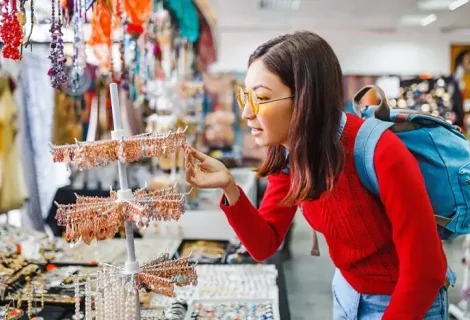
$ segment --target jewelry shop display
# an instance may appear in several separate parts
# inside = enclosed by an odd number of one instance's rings
[[[197,282],[196,272],[188,257],[172,260],[169,254],[164,254],[140,266],[136,259],[134,239],[132,224],[134,223],[141,227],[147,226],[150,220],[177,220],[184,211],[183,195],[176,192],[174,188],[159,190],[140,189],[133,192],[128,186],[125,163],[134,162],[143,157],[151,157],[173,152],[185,142],[184,131],[171,132],[164,136],[144,135],[125,137],[120,114],[118,86],[113,82],[110,86],[111,103],[114,127],[111,140],[51,148],[54,161],[74,164],[83,169],[118,161],[119,180],[121,189],[116,192],[111,191],[109,198],[89,197],[77,196],[77,203],[73,205],[57,205],[59,209],[56,216],[59,225],[66,225],[66,241],[82,241],[88,244],[94,239],[101,240],[111,238],[124,223],[128,256],[123,268],[101,262],[101,269],[96,273],[94,281],[87,276],[85,282],[75,281],[73,285],[75,297],[75,320],[80,318],[80,304],[81,294],[80,287],[86,287],[82,291],[88,293],[89,297],[85,297],[85,306],[91,294],[95,302],[95,320],[126,320],[131,319],[140,320],[139,290],[144,289],[168,297],[176,296],[174,286],[195,286]],[[93,290],[89,283],[94,283],[94,293],[90,294]]]
[[[186,127],[184,131],[178,128],[176,132],[169,132],[166,134],[155,134],[155,133],[136,135],[128,138],[124,138],[101,141],[87,142],[78,142],[74,145],[57,146],[51,145],[51,152],[53,156],[53,161],[59,163],[63,163],[71,165],[77,169],[88,169],[100,166],[104,166],[117,161],[124,163],[131,163],[139,160],[143,158],[160,157],[174,152],[179,148],[183,147],[186,141],[185,137]]]
[[[140,312],[136,307],[136,294],[138,290],[143,289],[168,297],[175,297],[175,286],[179,287],[191,285],[197,285],[197,276],[193,266],[187,258],[172,260],[169,254],[162,254],[157,258],[144,264],[140,267],[140,271],[136,274],[126,274],[123,268],[114,266],[107,264],[102,264],[96,273],[85,276],[76,275],[73,285],[64,285],[63,287],[70,288],[74,288],[75,314],[75,319],[80,317],[82,297],[83,291],[86,314],[85,315],[86,319],[92,319],[92,306],[94,301],[94,310],[96,319],[107,320],[121,320],[136,319],[135,315]],[[85,281],[79,281],[80,277]]]
[[[206,301],[204,302],[194,302],[189,311],[190,315],[187,319],[196,320],[215,320],[222,319],[227,320],[256,319],[268,320],[273,319],[281,319],[275,313],[277,306],[271,301],[262,301],[258,302],[248,301],[237,302],[233,301]]]
[[[225,299],[278,299],[278,289],[276,281],[278,273],[274,265],[249,265],[198,265],[196,268],[199,278],[199,284],[192,296],[195,299],[212,299],[216,298]]]
[[[198,241],[184,241],[180,253],[181,256],[187,256],[190,252],[192,258],[194,262],[207,263],[219,263],[224,261],[225,255],[226,247],[225,243],[214,241],[196,240]]]
[[[109,198],[89,197],[85,197],[77,196],[77,203],[70,205],[63,205],[57,204],[58,209],[56,216],[58,226],[66,226],[66,232],[65,239],[69,242],[75,242],[80,239],[88,245],[95,239],[99,240],[110,239],[118,232],[119,228],[125,220],[135,223],[138,228],[147,227],[152,220],[161,221],[179,220],[184,211],[184,196],[176,192],[174,188],[163,190],[152,190],[140,189],[134,192],[131,200],[123,202],[117,199],[117,193],[112,191]]]
[[[194,287],[183,287],[174,289],[179,301],[187,301],[190,306],[185,319],[279,319],[279,294],[277,284],[278,271],[274,265],[255,265],[251,264],[239,265],[208,265],[199,265],[195,268],[198,275],[198,285]],[[154,296],[150,303],[150,307],[168,306],[176,302],[163,296]],[[219,312],[220,317],[215,317],[215,311]],[[260,313],[265,315],[257,317]],[[215,318],[208,317],[213,315]],[[247,314],[246,318],[243,314]]]

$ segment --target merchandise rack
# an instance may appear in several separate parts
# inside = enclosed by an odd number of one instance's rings
[[[172,152],[185,145],[184,131],[177,130],[174,134],[156,135],[143,134],[129,137],[122,125],[117,83],[111,83],[109,87],[110,91],[114,129],[111,133],[111,140],[92,142],[82,144],[77,141],[75,145],[68,145],[61,147],[52,146],[55,162],[63,162],[76,165],[80,169],[87,169],[112,162],[118,161],[119,190],[110,192],[109,198],[77,196],[77,203],[72,205],[58,205],[57,218],[61,225],[66,225],[66,241],[83,241],[89,245],[94,239],[99,240],[109,239],[117,231],[116,227],[123,223],[125,230],[127,258],[122,267],[101,262],[94,281],[86,274],[87,280],[81,284],[77,275],[73,286],[75,290],[75,319],[81,318],[80,309],[80,286],[85,286],[85,316],[87,320],[94,318],[91,307],[93,296],[95,301],[96,318],[104,320],[119,318],[141,320],[140,310],[139,290],[143,287],[158,294],[174,297],[175,286],[197,285],[197,275],[188,257],[173,260],[168,253],[140,265],[136,258],[133,224],[142,227],[147,226],[151,220],[177,220],[184,212],[184,194],[177,192],[175,188],[157,190],[139,189],[134,192],[128,186],[126,163],[137,161],[144,157],[157,157]],[[95,292],[91,291],[95,283]],[[107,149],[100,149],[107,145]]]

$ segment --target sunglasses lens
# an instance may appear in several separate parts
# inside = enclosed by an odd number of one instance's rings
[[[254,91],[250,91],[248,95],[248,98],[252,112],[256,115],[258,113],[259,109],[259,105],[257,96],[255,92]]]
[[[236,92],[236,96],[239,108],[242,110],[243,110],[245,105],[246,105],[246,96],[244,91],[242,88],[238,87]]]

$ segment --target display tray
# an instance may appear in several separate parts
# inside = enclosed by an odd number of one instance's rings
[[[32,303],[37,306],[41,304],[41,298],[44,299],[45,306],[62,306],[71,310],[75,304],[75,300],[73,295],[63,294],[52,294],[46,293],[43,298],[39,294],[32,299]],[[0,302],[4,305],[10,304],[15,305],[18,301],[19,295],[15,293],[7,296]],[[23,299],[23,309],[27,304],[27,300]]]
[[[71,248],[67,243],[61,251],[57,253],[55,259],[49,263],[59,266],[96,266],[101,262],[116,264],[121,264],[125,262],[127,258],[127,244],[125,239],[110,239],[98,242],[94,241],[89,245],[80,242]],[[139,262],[144,262],[153,259],[160,254],[168,252],[171,256],[175,252],[180,244],[181,239],[151,238],[146,238],[142,239],[135,239],[134,242],[136,257]]]
[[[100,242],[94,241],[89,245],[82,242],[80,242],[74,245],[67,244],[63,244],[62,251],[58,252],[55,257],[50,263],[65,265],[97,265],[99,261],[110,263],[126,250],[124,239],[108,239]]]
[[[200,299],[196,300],[193,300],[189,307],[184,320],[191,320],[195,319],[202,320],[231,319],[269,319],[280,320],[279,305],[275,299]]]
[[[161,254],[166,253],[173,255],[179,247],[181,243],[181,239],[163,238],[145,238],[141,239],[135,239],[134,243],[137,262],[143,263],[154,259]],[[123,264],[127,259],[127,249],[125,241],[121,241],[121,245],[122,249],[120,254],[111,263],[115,265]]]
[[[211,240],[189,239],[183,239],[177,249],[174,255],[174,258],[179,258],[188,256],[190,254],[190,260],[199,264],[225,264],[227,256],[227,251],[229,247],[229,241],[223,240]]]

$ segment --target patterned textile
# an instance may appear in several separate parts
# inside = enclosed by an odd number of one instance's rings
[[[23,64],[19,81],[22,92],[22,101],[18,105],[20,113],[21,156],[29,197],[28,202],[24,208],[23,219],[23,225],[39,230],[44,229],[44,219],[47,215],[57,189],[68,184],[68,178],[69,174],[64,166],[53,163],[48,144],[51,140],[51,133],[53,114],[53,89],[47,74],[49,67],[49,62],[47,58],[49,49],[47,46],[35,45],[34,52],[24,51]]]

